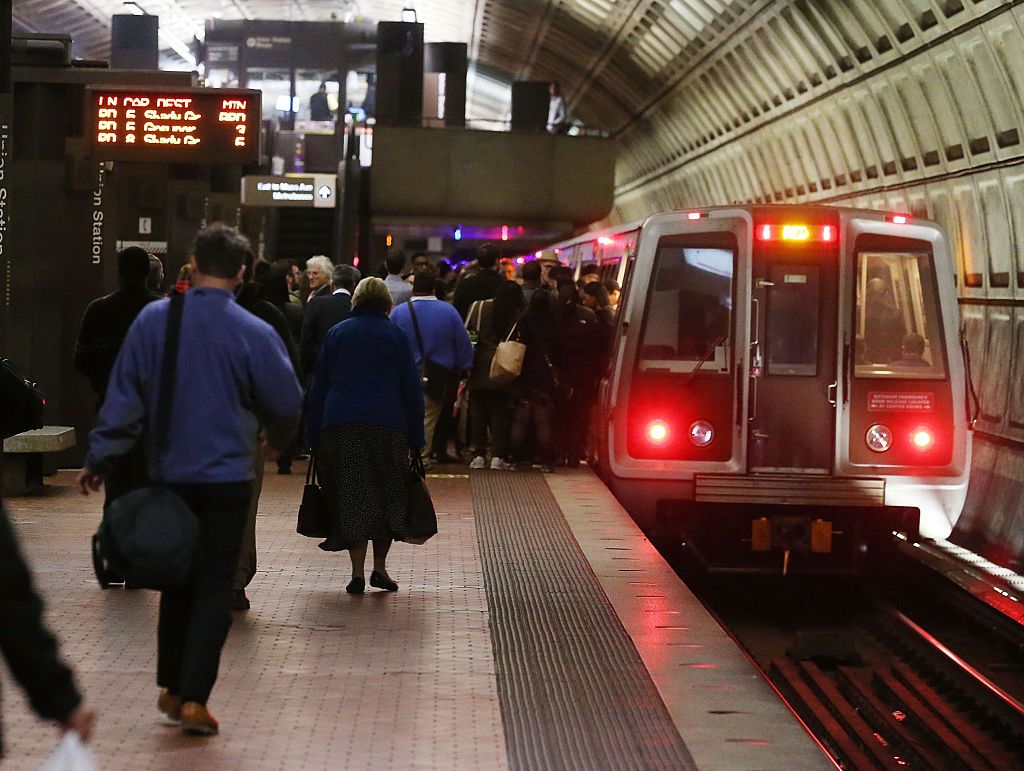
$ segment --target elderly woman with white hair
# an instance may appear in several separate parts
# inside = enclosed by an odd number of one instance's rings
[[[403,539],[407,506],[407,481],[411,451],[418,453],[424,444],[424,406],[421,382],[407,335],[388,318],[393,303],[383,280],[372,277],[361,280],[353,294],[350,318],[334,326],[325,337],[318,356],[307,406],[308,441],[315,453],[319,477],[333,521],[331,535],[319,546],[326,551],[350,551],[353,575],[345,591],[355,594],[365,591],[364,565],[368,542],[373,541],[373,567],[369,585],[393,592],[399,587],[386,570],[386,558],[392,541]]]

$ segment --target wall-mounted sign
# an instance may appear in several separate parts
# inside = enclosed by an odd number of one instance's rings
[[[247,176],[242,178],[241,197],[241,205],[253,207],[287,207],[334,208],[336,204],[337,190],[337,177],[333,174],[314,174],[302,175],[295,174],[282,176]]]
[[[247,48],[261,50],[290,49],[292,45],[293,41],[291,36],[283,35],[255,35],[247,37],[245,43]]]
[[[87,123],[91,156],[97,160],[197,163],[226,163],[249,164],[259,161],[259,131],[261,115],[260,91],[251,90],[201,88],[187,89],[159,88],[91,87],[87,89],[88,116]]]

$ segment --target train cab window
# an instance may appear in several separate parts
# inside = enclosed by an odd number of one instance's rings
[[[819,268],[815,266],[775,264],[768,269],[771,288],[768,300],[765,328],[767,363],[767,374],[773,375],[817,377],[820,281]]]
[[[715,233],[703,235],[670,236],[663,239],[658,246],[641,339],[638,365],[641,371],[690,372],[699,365],[703,371],[728,371],[729,366],[727,353],[732,319],[733,287],[737,247],[735,238],[730,234]]]
[[[937,290],[932,255],[926,252],[862,252],[857,253],[855,356],[855,376],[861,377],[902,378],[941,378],[945,376],[945,369]]]

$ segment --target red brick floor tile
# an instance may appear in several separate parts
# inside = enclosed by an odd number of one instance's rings
[[[467,479],[453,466],[454,477],[428,480],[439,512],[440,535],[423,546],[393,545],[388,569],[402,588],[394,595],[370,589],[362,597],[344,594],[349,575],[348,553],[326,554],[293,530],[305,467],[296,463],[294,475],[278,476],[269,464],[258,518],[259,571],[249,590],[253,610],[236,615],[210,706],[222,722],[222,735],[212,739],[186,738],[175,728],[162,726],[156,709],[155,662],[156,594],[147,591],[99,590],[92,575],[88,543],[99,517],[102,496],[81,497],[72,487],[73,473],[61,471],[41,496],[11,499],[6,502],[47,604],[47,619],[62,641],[62,653],[74,666],[89,700],[100,710],[94,751],[103,769],[180,769],[503,768],[507,766],[483,582]],[[7,676],[3,704],[8,757],[4,769],[36,769],[56,743],[56,732],[35,719]]]

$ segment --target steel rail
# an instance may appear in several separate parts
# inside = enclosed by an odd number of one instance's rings
[[[989,693],[996,698],[1019,717],[1024,718],[1024,704],[1008,693],[962,658],[934,636],[900,611],[891,606],[883,606],[887,612],[916,634],[955,665],[961,671],[970,677]]]

